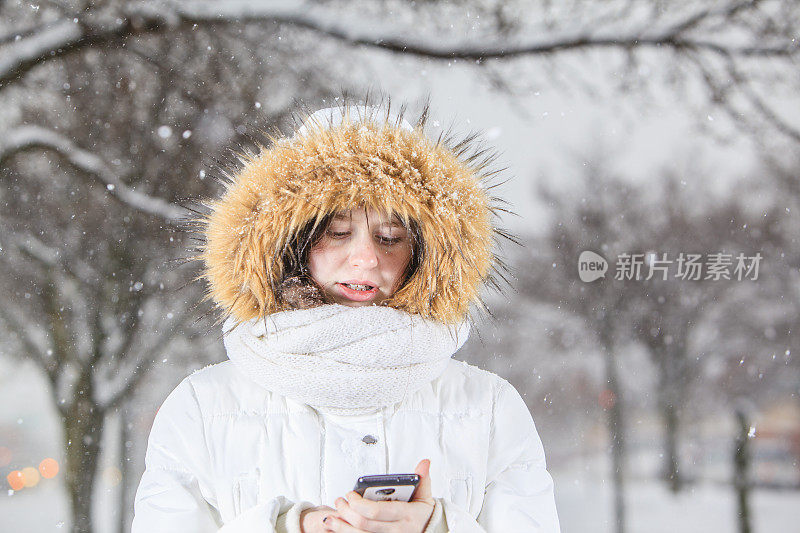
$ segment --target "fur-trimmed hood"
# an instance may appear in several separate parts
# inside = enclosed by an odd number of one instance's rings
[[[203,263],[202,277],[208,282],[207,295],[226,316],[243,321],[285,310],[276,290],[285,277],[282,253],[301,229],[335,212],[363,206],[399,216],[404,222],[415,221],[423,241],[423,251],[417,271],[395,295],[380,303],[447,324],[456,324],[466,317],[470,304],[480,304],[480,287],[488,280],[497,288],[493,275],[501,264],[493,253],[494,234],[507,235],[490,221],[495,211],[484,180],[497,173],[488,170],[494,154],[474,147],[476,134],[456,144],[450,136],[433,141],[424,134],[428,108],[413,128],[399,115],[393,115],[387,106],[372,107],[345,104],[338,108],[320,111],[306,118],[302,128],[291,137],[269,137],[269,147],[259,147],[259,152],[240,155],[240,166],[232,175],[221,198],[206,202],[209,212],[201,219],[204,241],[198,257]]]

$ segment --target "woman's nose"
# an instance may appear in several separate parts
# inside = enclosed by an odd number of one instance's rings
[[[352,240],[352,247],[350,253],[350,261],[353,266],[358,267],[365,270],[375,268],[378,263],[378,257],[375,243],[369,238],[360,237]]]

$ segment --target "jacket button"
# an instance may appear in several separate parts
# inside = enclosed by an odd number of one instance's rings
[[[372,435],[367,435],[362,438],[362,442],[369,445],[370,444],[374,444],[377,442],[377,438]]]

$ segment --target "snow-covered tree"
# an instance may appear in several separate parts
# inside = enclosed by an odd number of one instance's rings
[[[104,425],[163,360],[195,359],[199,363],[209,356],[198,349],[199,338],[212,326],[201,304],[202,286],[192,282],[197,271],[181,266],[193,245],[180,227],[192,214],[185,200],[218,193],[209,155],[244,140],[243,122],[257,112],[261,126],[286,120],[287,108],[257,109],[261,94],[279,90],[286,79],[272,74],[275,61],[289,61],[297,51],[285,50],[271,61],[260,58],[249,65],[239,33],[232,44],[227,33],[188,30],[168,42],[142,42],[102,52],[92,49],[43,66],[26,81],[36,98],[19,96],[13,112],[17,120],[0,141],[0,174],[3,208],[0,238],[2,246],[0,284],[8,296],[0,314],[0,326],[17,340],[15,355],[35,361],[49,380],[51,400],[61,417],[66,460],[64,475],[71,502],[73,531],[91,532],[91,505]],[[321,85],[312,74],[303,80],[290,78],[297,94],[313,98]],[[247,38],[266,45],[270,37],[258,31]],[[231,61],[231,52],[244,52],[239,60]],[[130,501],[120,513],[130,515]]]
[[[315,41],[314,54],[333,47],[345,54],[362,48],[437,61],[474,63],[497,87],[517,94],[541,85],[544,72],[549,83],[561,83],[567,90],[584,88],[590,95],[611,86],[613,91],[646,90],[668,84],[676,91],[703,88],[702,110],[717,109],[748,129],[763,127],[800,143],[800,126],[780,111],[781,105],[799,86],[796,63],[800,49],[795,30],[800,22],[800,7],[792,0],[719,0],[630,1],[470,0],[402,2],[395,0],[352,1],[340,0],[288,1],[284,2],[185,0],[104,1],[65,0],[36,4],[6,1],[0,8],[0,91],[8,91],[42,66],[91,50],[123,50],[142,41],[169,41],[173,35],[199,29],[239,36],[249,26],[285,34],[293,43]],[[585,66],[608,65],[606,76],[597,80]]]
[[[749,354],[774,352],[778,346],[765,347],[764,331],[773,337],[772,342],[782,345],[800,317],[780,304],[782,281],[790,269],[783,256],[795,248],[780,198],[769,196],[764,212],[755,213],[738,187],[721,196],[698,184],[710,179],[699,170],[688,180],[672,174],[662,175],[656,182],[640,183],[616,178],[599,156],[595,162],[586,163],[580,185],[568,191],[547,187],[542,191],[552,208],[552,224],[543,237],[529,244],[529,254],[518,260],[520,297],[547,303],[555,309],[567,311],[580,318],[589,337],[594,339],[606,362],[605,379],[608,390],[608,422],[617,494],[617,529],[624,528],[622,489],[625,469],[625,403],[625,374],[619,367],[619,355],[632,341],[641,344],[649,355],[656,374],[654,396],[663,427],[664,456],[663,476],[673,490],[679,490],[683,479],[678,454],[682,412],[698,395],[714,390],[718,399],[756,395],[724,380],[701,381],[709,369]],[[583,251],[593,251],[609,262],[603,279],[581,281],[577,268]],[[755,256],[760,256],[762,272],[750,270]],[[764,263],[772,266],[772,278],[764,281]],[[721,254],[722,268],[711,267],[716,254]],[[697,271],[690,267],[692,254],[697,254]],[[743,271],[736,270],[740,253],[744,260]],[[718,334],[709,339],[709,330]]]

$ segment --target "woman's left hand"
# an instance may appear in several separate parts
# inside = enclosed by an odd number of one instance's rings
[[[364,498],[354,491],[348,492],[347,499],[341,498],[336,499],[337,516],[331,515],[325,525],[333,531],[348,533],[422,533],[427,525],[435,506],[435,501],[431,492],[429,469],[431,460],[423,459],[414,470],[420,477],[420,482],[412,500],[408,502],[392,501],[372,501]]]

